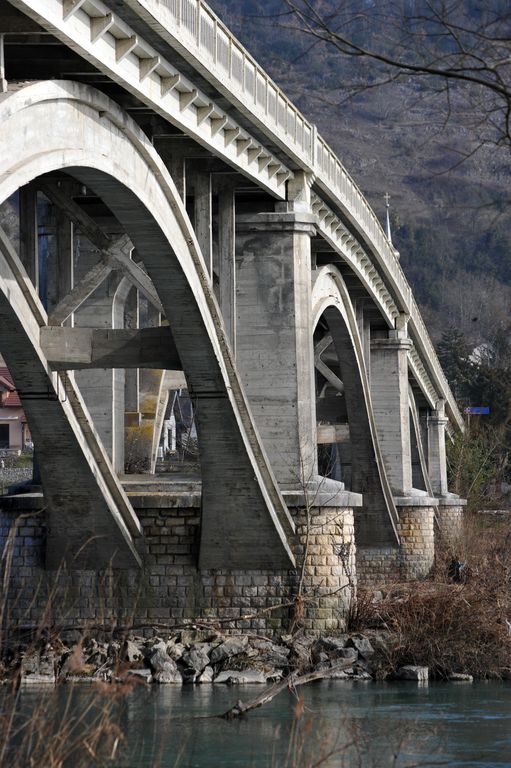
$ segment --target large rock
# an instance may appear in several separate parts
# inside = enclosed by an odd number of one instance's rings
[[[464,682],[473,683],[473,676],[469,674],[465,673],[452,673],[448,676],[449,681],[458,682]]]
[[[290,665],[299,668],[307,666],[312,662],[312,646],[315,641],[314,637],[300,636],[292,639],[290,643],[290,658],[289,656]]]
[[[345,634],[340,636],[333,637],[331,636],[323,637],[318,639],[316,645],[320,647],[328,652],[338,652],[346,647],[347,637]]]
[[[147,660],[150,665],[153,672],[153,678],[155,682],[163,684],[182,684],[183,680],[175,661],[168,656],[166,648],[166,644],[162,641],[154,645],[147,657]]]
[[[283,668],[288,666],[290,652],[289,648],[272,642],[263,638],[254,638],[249,642],[256,653],[260,662],[265,665],[275,668]]]
[[[356,662],[358,660],[359,654],[356,648],[352,647],[346,648],[341,648],[336,651],[333,656],[338,659],[344,659],[352,662]]]
[[[207,665],[208,666],[210,661],[209,654],[211,648],[210,644],[198,644],[183,653],[180,660],[187,668],[191,668],[194,672],[196,676],[201,674]]]
[[[146,656],[146,660],[155,673],[165,667],[163,666],[172,660],[167,653],[165,642],[159,642],[149,649]]]
[[[167,653],[174,661],[178,661],[182,656],[186,649],[185,645],[181,643],[171,641],[166,644]]]
[[[123,644],[121,652],[121,656],[122,660],[132,663],[143,659],[143,653],[136,643],[129,639],[127,639]]]
[[[261,684],[266,684],[267,680],[266,674],[258,670],[246,670],[242,671],[234,670],[223,670],[214,680],[215,683],[222,683],[230,685],[241,684],[250,684],[254,683]]]
[[[215,664],[245,652],[248,644],[248,638],[245,636],[241,636],[237,637],[228,638],[222,643],[211,651],[210,657],[211,663]]]
[[[182,685],[183,681],[182,677],[175,663],[169,659],[169,662],[161,669],[153,675],[154,682],[161,684],[169,684]]]
[[[355,648],[362,657],[366,659],[374,655],[374,649],[369,640],[365,637],[361,635],[355,635],[350,637],[346,644],[347,647],[351,647]]]
[[[402,680],[408,680],[422,682],[427,682],[429,677],[429,671],[427,666],[406,665],[401,667],[397,671],[397,677]]]
[[[212,683],[214,678],[214,669],[210,666],[206,666],[201,675],[196,679],[195,683],[203,684]]]

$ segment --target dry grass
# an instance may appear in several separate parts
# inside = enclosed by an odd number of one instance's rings
[[[387,644],[382,656],[380,674],[383,678],[404,664],[426,665],[435,678],[445,678],[456,672],[468,673],[477,678],[501,678],[511,669],[511,636],[505,620],[511,620],[511,521],[487,519],[480,515],[471,515],[466,518],[464,535],[455,546],[437,546],[435,569],[427,581],[396,585],[389,590],[385,600],[368,608],[367,601],[361,600],[366,627],[377,622],[392,632],[393,640]],[[454,559],[465,563],[463,581],[453,581],[451,564]]]
[[[121,686],[104,688],[92,684],[86,702],[76,702],[74,685],[68,686],[68,694],[57,703],[53,688],[22,693],[14,680],[0,690],[0,765],[6,768],[17,768],[23,766],[52,768],[96,766],[116,765],[124,735],[118,724],[118,710],[121,699],[126,693]]]

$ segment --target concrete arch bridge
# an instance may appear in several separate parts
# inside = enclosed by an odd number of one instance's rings
[[[55,621],[97,619],[99,602],[118,617],[136,602],[138,618],[171,622],[197,614],[238,618],[251,611],[254,629],[282,626],[286,611],[254,616],[305,588],[311,598],[304,622],[311,631],[339,626],[355,584],[426,575],[432,564],[435,535],[453,539],[460,524],[463,501],[447,492],[444,432],[464,427],[395,250],[364,197],[326,142],[201,0],[0,0],[0,347],[21,397],[35,446],[41,488],[2,499],[3,530],[24,509],[14,583],[20,597],[65,564],[62,602],[52,607]],[[176,391],[189,392],[200,457],[200,477],[154,474],[164,424],[172,417]],[[42,606],[19,599],[12,611],[20,621],[35,621]],[[105,568],[115,574],[117,587],[108,599],[98,597]],[[146,470],[142,477],[123,473],[133,451]]]

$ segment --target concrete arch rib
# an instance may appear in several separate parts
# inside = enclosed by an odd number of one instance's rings
[[[326,320],[341,368],[353,452],[352,463],[353,469],[352,490],[363,494],[364,506],[356,516],[356,532],[358,545],[377,546],[395,543],[398,539],[397,529],[398,515],[388,481],[379,445],[362,345],[354,312],[347,288],[337,267],[330,265],[316,271],[313,276],[312,304],[313,330],[323,316]]]
[[[128,233],[157,289],[168,318],[191,392],[198,402],[197,421],[203,461],[203,510],[200,567],[285,567],[294,563],[287,539],[294,526],[280,494],[259,439],[236,370],[196,238],[171,177],[146,136],[116,104],[96,90],[70,81],[36,83],[0,97],[0,122],[3,136],[9,137],[0,160],[0,200],[4,200],[19,187],[43,173],[63,169],[93,189],[113,211]]]
[[[52,373],[42,352],[39,341],[40,327],[46,324],[46,313],[16,254],[4,232],[0,228],[0,346],[21,395],[25,412],[38,450],[38,459],[44,470],[42,478],[47,508],[48,536],[47,567],[58,568],[64,559],[76,566],[111,563],[115,567],[131,567],[140,561],[133,540],[141,535],[141,527],[122,488],[111,471],[109,460],[92,426],[90,417],[83,401],[75,387],[72,375]]]

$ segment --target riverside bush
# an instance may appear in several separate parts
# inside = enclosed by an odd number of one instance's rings
[[[393,586],[383,601],[373,605],[372,615],[366,622],[370,625],[377,618],[392,634],[392,639],[384,648],[380,673],[381,678],[408,664],[428,666],[431,676],[444,679],[457,672],[468,673],[479,679],[508,677],[511,666],[511,637],[506,621],[511,619],[511,551],[511,521],[474,514],[467,516],[464,533],[456,547],[438,545],[435,567],[430,578],[424,581]],[[453,579],[452,561],[464,562],[466,577],[463,583],[456,583]]]

